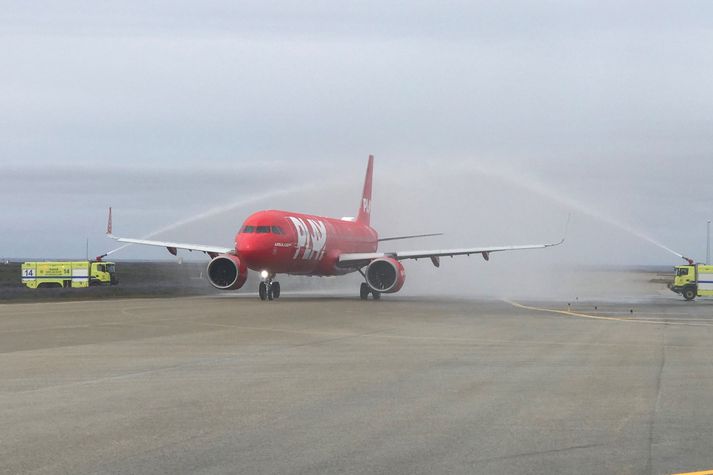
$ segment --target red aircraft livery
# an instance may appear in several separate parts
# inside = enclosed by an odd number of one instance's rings
[[[545,248],[561,244],[564,240],[550,244],[544,244],[398,252],[378,252],[378,242],[438,235],[427,234],[381,238],[371,226],[373,157],[370,155],[359,210],[356,218],[332,218],[285,211],[269,210],[256,212],[247,218],[235,236],[233,248],[117,237],[112,234],[110,208],[107,235],[120,242],[165,247],[174,255],[181,249],[204,252],[212,258],[207,267],[207,277],[213,286],[222,290],[233,290],[241,288],[247,280],[248,269],[260,272],[259,297],[263,300],[272,300],[280,297],[280,284],[274,278],[279,274],[325,276],[341,275],[359,271],[365,279],[360,288],[360,298],[367,299],[370,293],[376,300],[384,293],[398,292],[405,283],[405,271],[401,261],[405,259],[429,258],[439,268],[441,256],[480,254],[487,261],[491,252]]]

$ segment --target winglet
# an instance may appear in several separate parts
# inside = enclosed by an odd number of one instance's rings
[[[107,229],[106,234],[110,236],[112,236],[112,209],[113,208],[109,207],[109,212],[108,216]]]
[[[545,244],[544,246],[545,248],[558,246],[564,243],[566,240],[568,233],[569,226],[571,219],[571,213],[569,213],[568,216],[565,226],[563,236],[561,240],[555,243]]]
[[[558,245],[564,243],[567,237],[570,223],[571,219],[571,213],[568,213],[568,217],[566,222],[565,225],[563,236],[560,242],[555,245]]]
[[[568,217],[566,222],[565,227],[564,233],[562,241],[564,242],[564,241],[567,237],[569,227],[572,215],[571,213],[572,212],[568,213]]]

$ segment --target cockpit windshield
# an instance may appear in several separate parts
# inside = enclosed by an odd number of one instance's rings
[[[242,229],[241,233],[249,233],[268,234],[270,233],[278,235],[285,235],[284,229],[279,226],[271,226],[265,225],[257,226],[247,225]]]

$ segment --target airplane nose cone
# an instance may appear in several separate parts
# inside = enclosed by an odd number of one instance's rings
[[[271,249],[274,243],[268,238],[254,235],[252,236],[247,236],[241,235],[236,241],[236,249],[239,254],[244,255],[250,255],[262,253]]]

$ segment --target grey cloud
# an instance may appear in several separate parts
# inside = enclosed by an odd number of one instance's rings
[[[282,35],[301,34],[306,36],[345,35],[357,37],[399,37],[420,38],[433,36],[494,38],[511,38],[515,36],[556,35],[562,32],[574,35],[586,31],[603,31],[654,27],[660,30],[707,26],[705,15],[711,8],[708,2],[700,1],[681,3],[659,2],[582,2],[560,1],[539,2],[501,1],[495,7],[491,2],[458,0],[440,2],[416,1],[405,3],[387,3],[376,1],[331,2],[326,0],[299,2],[260,1],[256,0],[232,2],[214,0],[197,3],[188,1],[128,2],[116,5],[74,0],[56,4],[48,1],[39,9],[35,3],[16,2],[8,9],[2,26],[5,31],[33,32],[37,29],[66,34],[67,30],[80,34],[163,34],[175,32],[214,35],[257,33]]]

